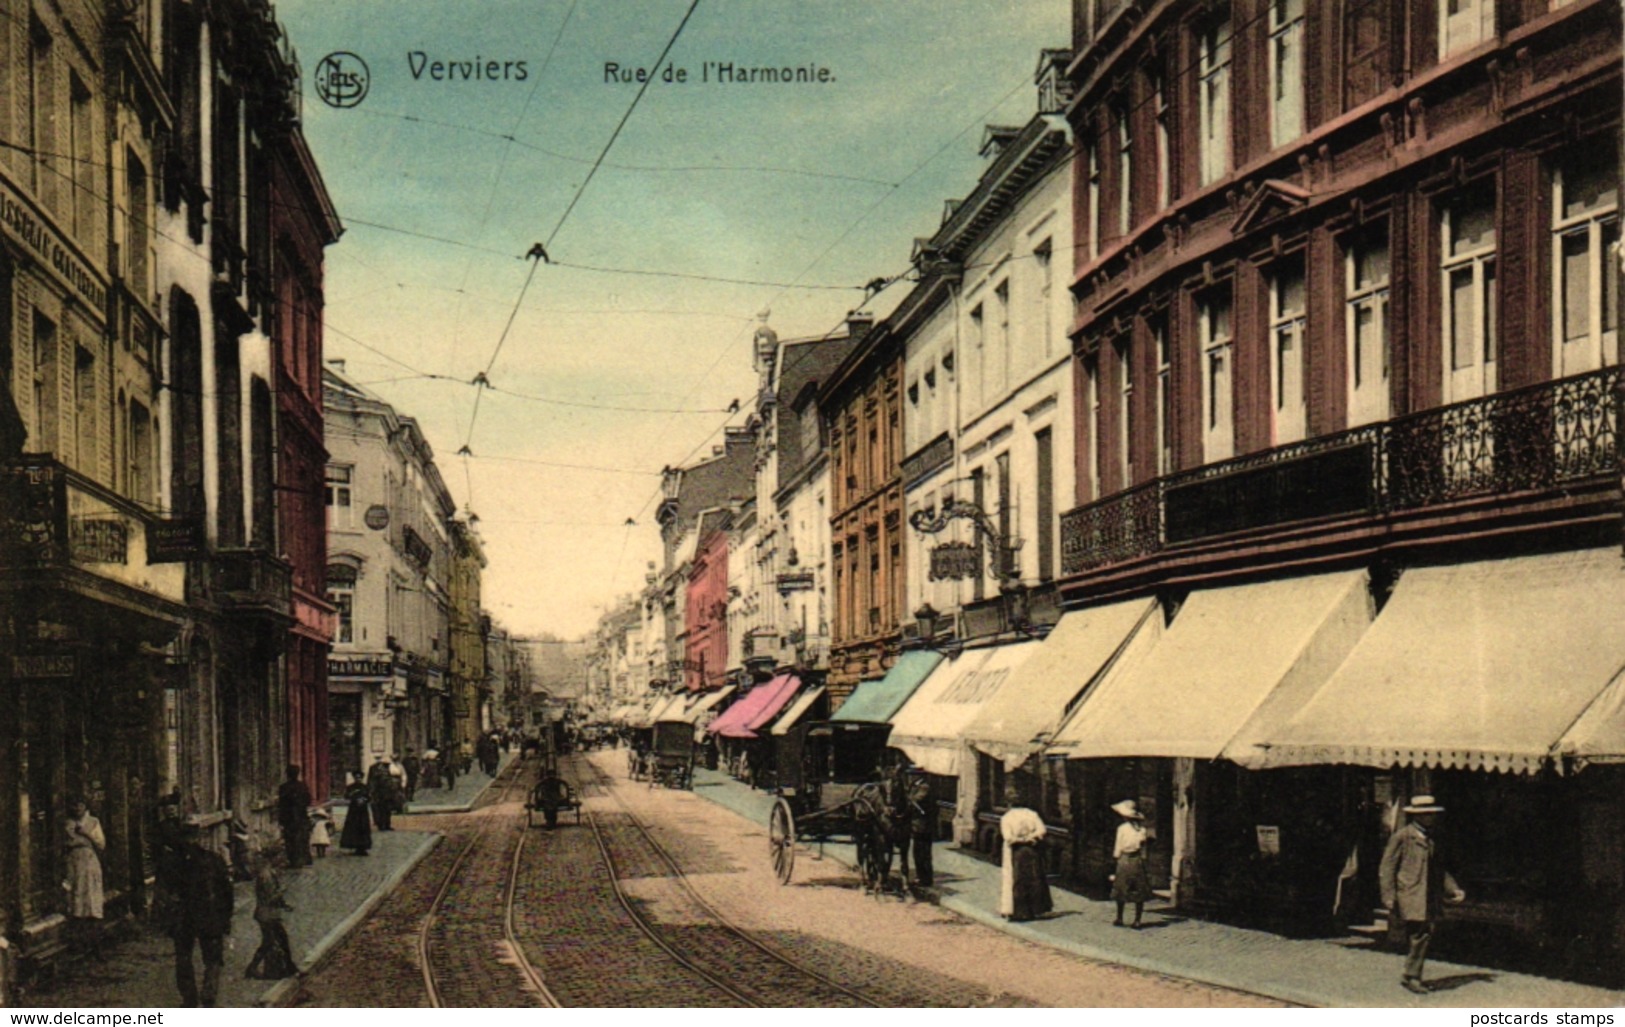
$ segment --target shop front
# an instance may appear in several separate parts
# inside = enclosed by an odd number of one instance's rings
[[[1366,795],[1371,809],[1350,810],[1360,832],[1360,867],[1349,874],[1368,893],[1374,886],[1372,822],[1391,832],[1403,819],[1399,810],[1410,795],[1433,794],[1445,805],[1440,850],[1469,898],[1447,914],[1455,923],[1438,940],[1444,951],[1619,985],[1625,954],[1622,900],[1625,890],[1625,797],[1618,763],[1625,759],[1625,635],[1618,630],[1618,611],[1625,608],[1625,568],[1615,548],[1411,568],[1403,573],[1381,615],[1338,671],[1295,715],[1265,732],[1252,764],[1371,783],[1344,788],[1344,798]]]
[[[1085,883],[1101,886],[1112,865],[1112,843],[1118,821],[1110,806],[1131,797],[1148,817],[1154,887],[1167,887],[1178,906],[1278,924],[1291,923],[1318,884],[1317,859],[1298,860],[1300,831],[1286,828],[1284,800],[1308,782],[1271,781],[1236,764],[1257,758],[1259,737],[1296,711],[1337,669],[1371,623],[1372,603],[1365,571],[1344,571],[1191,592],[1172,621],[1141,658],[1100,680],[1057,733],[1048,752],[1080,765],[1067,773],[1079,802],[1076,870]]]
[[[392,740],[396,710],[390,707],[406,701],[405,677],[396,678],[392,655],[385,651],[374,653],[347,653],[330,657],[327,662],[329,726],[329,772],[327,784],[330,796],[339,797],[345,794],[347,775],[364,773],[375,751],[383,751]]]

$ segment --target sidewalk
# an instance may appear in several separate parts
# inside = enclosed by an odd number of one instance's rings
[[[1088,958],[1312,1006],[1337,1007],[1611,1007],[1625,1005],[1625,992],[1510,972],[1429,960],[1428,980],[1440,989],[1427,996],[1412,995],[1398,986],[1402,956],[1339,939],[1296,940],[1269,933],[1185,917],[1151,906],[1146,915],[1147,929],[1138,932],[1111,926],[1116,906],[1052,887],[1056,912],[1038,922],[1012,923],[997,915],[1000,868],[939,843],[933,858],[942,907],[1018,937]],[[720,772],[695,769],[695,793],[733,811],[765,830],[774,796],[753,790]],[[824,855],[850,865],[854,859],[851,845],[825,844]],[[797,853],[796,877],[805,879],[817,843]]]
[[[400,831],[375,832],[370,856],[358,857],[333,848],[311,868],[282,871],[287,900],[294,910],[284,916],[295,959],[303,973],[352,930],[441,839],[439,833]],[[29,995],[27,1003],[42,1007],[173,1007],[180,999],[174,980],[173,945],[169,938],[143,924],[136,926],[136,936],[107,946],[104,960],[66,963],[58,968],[55,986]],[[280,982],[244,979],[243,972],[259,944],[259,929],[253,918],[253,884],[241,882],[235,886],[236,902],[218,1002],[222,1008],[271,1004],[298,980],[292,977]],[[201,985],[201,956],[195,954],[196,976]]]
[[[486,776],[476,765],[470,773],[457,776],[454,789],[418,789],[414,801],[407,803],[404,815],[411,815],[468,812],[483,792],[496,779]],[[501,753],[498,770],[499,776],[519,755],[519,750]]]

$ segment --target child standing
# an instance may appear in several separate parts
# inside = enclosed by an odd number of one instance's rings
[[[318,809],[312,816],[312,823],[310,835],[310,840],[317,857],[325,857],[331,841],[331,817],[325,809]]]

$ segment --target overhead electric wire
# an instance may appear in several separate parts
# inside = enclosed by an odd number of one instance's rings
[[[544,242],[530,252],[531,267],[521,288],[502,332],[484,369],[476,380],[483,381],[487,378],[504,346],[518,312],[534,278],[537,266],[548,259],[545,247],[552,245],[594,178],[599,168],[656,76],[651,75],[646,78],[614,129],[594,163]],[[652,67],[658,68],[662,65],[698,6],[700,0],[693,0]],[[482,390],[476,392],[474,405],[464,443],[465,447],[470,447],[478,419]]]

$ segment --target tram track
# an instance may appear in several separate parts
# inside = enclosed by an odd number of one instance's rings
[[[609,820],[593,809],[585,812],[617,899],[638,929],[672,958],[742,1004],[755,1007],[786,1006],[831,1008],[876,1007],[883,1003],[824,974],[734,922],[700,894],[679,863],[614,789],[604,784],[612,779],[592,764],[584,764],[621,809],[624,819]],[[675,921],[684,925],[680,930],[662,926],[642,911],[650,900],[633,898],[626,890],[624,868],[630,864],[645,871],[639,876],[658,892],[661,908],[676,911]],[[651,853],[653,862],[639,857]],[[708,923],[711,929],[691,925]]]
[[[488,812],[461,848],[437,888],[418,930],[416,952],[429,1007],[511,1004],[504,992],[489,985],[505,971],[516,971],[523,980],[524,990],[539,1006],[558,1007],[560,1003],[528,957],[515,932],[514,907],[527,831],[519,830],[510,859],[473,858],[485,852],[493,835],[513,834],[496,830],[500,825],[514,826],[514,817]],[[490,943],[490,917],[480,897],[491,893],[499,882],[501,895],[501,950]],[[508,802],[515,785],[525,776],[523,762],[515,761],[498,798],[475,807],[485,809]],[[475,899],[467,904],[450,902],[453,896],[461,899],[466,892]]]

